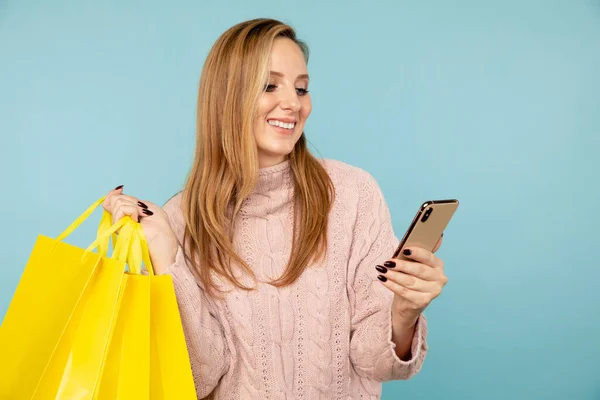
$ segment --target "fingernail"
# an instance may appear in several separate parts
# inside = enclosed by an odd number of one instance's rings
[[[403,249],[403,254],[407,256],[410,256],[412,253],[410,249],[405,249],[404,251]]]
[[[380,281],[385,282],[387,281],[387,278],[381,275],[378,275],[377,277]]]
[[[149,208],[148,207],[147,205],[140,201],[138,203],[139,206],[145,209]]]
[[[378,265],[374,268],[377,268],[375,269],[381,273],[385,274],[387,272],[387,268],[384,267],[380,265]]]
[[[137,221],[139,224],[141,221],[141,220],[140,216],[138,216]]]
[[[118,190],[123,188],[123,185],[120,185],[118,186],[113,190]]]
[[[442,232],[441,237],[443,237],[444,233],[443,234]]]
[[[142,212],[147,215],[150,216],[154,214],[153,212],[147,209],[143,209]]]
[[[394,268],[396,265],[396,263],[392,261],[386,261],[384,264],[385,267],[390,268]]]

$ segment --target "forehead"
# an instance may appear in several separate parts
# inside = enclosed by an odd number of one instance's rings
[[[303,52],[297,44],[290,39],[286,38],[279,38],[274,41],[271,51],[270,58],[270,69],[276,71],[283,73],[285,75],[302,74],[306,74],[307,70],[307,67]]]

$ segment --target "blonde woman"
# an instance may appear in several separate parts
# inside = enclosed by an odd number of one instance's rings
[[[151,257],[157,273],[170,274],[174,281],[199,399],[210,395],[217,399],[324,399],[379,398],[383,381],[408,379],[420,371],[426,352],[426,322],[422,312],[446,284],[442,261],[430,252],[414,247],[405,253],[412,261],[389,260],[397,244],[386,202],[376,181],[364,170],[333,160],[317,160],[307,149],[303,128],[312,110],[307,66],[308,50],[290,27],[276,20],[256,19],[233,26],[217,40],[207,58],[200,81],[197,109],[197,141],[194,161],[184,189],[162,207],[123,193],[122,185],[109,193],[104,205],[116,221],[127,214],[140,221],[148,238]]]

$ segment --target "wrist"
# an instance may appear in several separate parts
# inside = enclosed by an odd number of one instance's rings
[[[398,330],[409,331],[414,329],[417,324],[418,320],[418,316],[416,317],[408,317],[404,316],[394,313],[392,317],[392,321],[394,328]]]
[[[152,262],[154,270],[155,275],[161,275],[166,274],[170,266],[174,264],[176,259],[176,255],[177,249],[175,249],[173,253],[169,254],[162,255],[156,258],[156,260],[153,259]]]
[[[420,312],[407,311],[406,309],[397,306],[394,301],[392,308],[392,320],[395,328],[401,328],[409,330],[415,327],[418,321],[420,314]]]
[[[404,312],[396,311],[393,307],[392,312],[392,340],[396,346],[395,351],[397,356],[403,361],[409,361],[412,357],[411,349],[418,319],[418,316],[406,315]]]
[[[178,249],[178,244],[176,239],[168,237],[157,243],[153,243],[150,254],[155,275],[161,275],[166,273],[169,267],[175,263]]]

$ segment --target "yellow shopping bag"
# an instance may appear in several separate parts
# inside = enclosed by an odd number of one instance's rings
[[[0,399],[196,399],[189,361],[171,278],[167,276],[154,276],[141,225],[126,217],[111,226],[110,215],[104,212],[95,242],[86,250],[61,242],[101,204],[101,198],[56,239],[39,236],[0,329]],[[109,238],[121,229],[111,258],[107,257]],[[148,275],[141,275],[142,261],[146,264]],[[97,247],[98,253],[90,252]]]
[[[149,389],[149,398],[157,400],[170,399],[196,399],[190,363],[180,319],[173,284],[170,276],[154,276],[141,225],[131,222],[125,225],[121,234],[131,238],[130,244],[125,241],[118,243],[115,250],[119,258],[127,258],[132,273],[126,275],[127,281],[120,312],[108,355],[106,366],[99,393],[99,399],[121,399],[146,398]],[[150,277],[142,275],[142,259],[147,267]],[[149,330],[149,335],[142,335],[140,327]],[[140,371],[144,371],[143,379],[139,379]],[[151,312],[136,313],[140,309]],[[129,236],[128,229],[133,230],[133,235]]]

